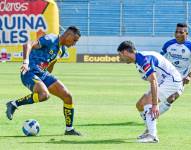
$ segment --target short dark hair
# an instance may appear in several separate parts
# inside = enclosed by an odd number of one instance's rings
[[[74,34],[79,34],[77,35],[81,36],[80,29],[75,26],[69,26],[66,31],[70,30],[73,31]]]
[[[177,23],[177,27],[183,27],[187,28],[189,26],[185,23]]]
[[[117,51],[120,52],[125,51],[123,50],[127,50],[132,53],[134,53],[136,51],[135,44],[134,46],[133,42],[129,41],[123,41],[118,47]]]

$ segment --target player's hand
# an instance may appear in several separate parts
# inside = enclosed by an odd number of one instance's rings
[[[188,84],[191,78],[188,76],[184,78],[183,81],[183,85]]]
[[[29,70],[29,68],[28,63],[23,63],[20,69],[21,73],[24,74]]]
[[[151,114],[152,118],[156,118],[155,119],[159,117],[160,113],[159,112],[159,106],[157,105],[152,105]]]

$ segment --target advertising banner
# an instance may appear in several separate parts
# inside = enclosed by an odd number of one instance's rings
[[[101,54],[78,54],[77,57],[77,62],[90,63],[119,63],[120,61],[120,59],[118,55],[116,54],[105,54],[107,55]]]
[[[50,33],[59,34],[59,15],[57,5],[54,1],[55,0],[16,0],[18,1],[12,0],[1,0],[0,3],[0,61],[22,61],[22,55],[23,47],[27,42],[31,40],[35,40],[46,33],[46,34]],[[66,57],[66,62],[71,60],[71,57],[69,60],[68,56],[72,56],[73,54],[68,54],[64,59],[60,59],[59,61],[64,62],[64,60]]]

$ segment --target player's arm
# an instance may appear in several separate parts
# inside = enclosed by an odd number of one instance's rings
[[[23,62],[24,64],[26,60],[28,62],[29,61],[29,57],[30,53],[33,48],[36,49],[40,48],[40,45],[38,41],[33,41],[35,42],[28,42],[26,48],[23,49]]]
[[[34,49],[32,48],[37,49],[41,47],[38,41],[33,41],[35,42],[28,42],[25,48],[23,48],[23,63],[21,67],[21,71],[24,75],[29,69],[28,65],[29,63],[29,56],[31,52],[32,49]]]
[[[152,96],[152,101],[153,105],[158,105],[158,97],[157,92],[158,88],[157,90],[158,85],[156,75],[154,71],[153,73],[152,73],[149,75],[148,80],[150,83],[151,90]]]
[[[47,69],[47,70],[50,74],[53,70],[54,66],[57,61],[57,59],[56,59],[52,61],[49,65]]]
[[[155,72],[151,73],[148,77],[149,78],[147,78],[150,83],[152,98],[152,114],[154,118],[158,118],[159,117],[159,113],[158,100],[158,85],[157,78]]]

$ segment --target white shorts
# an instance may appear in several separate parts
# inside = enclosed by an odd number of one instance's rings
[[[167,80],[169,79],[165,80],[162,84],[159,85],[158,90],[158,97],[160,101],[164,101],[168,98],[173,94],[177,92],[180,96],[181,95],[184,89],[183,84],[182,82],[174,82],[171,80]]]
[[[177,93],[180,95],[181,95],[184,89],[183,84],[182,82],[174,82],[171,80],[167,79],[163,82],[158,84],[158,98],[161,102],[167,100],[172,94]],[[151,92],[150,89],[149,92]]]

